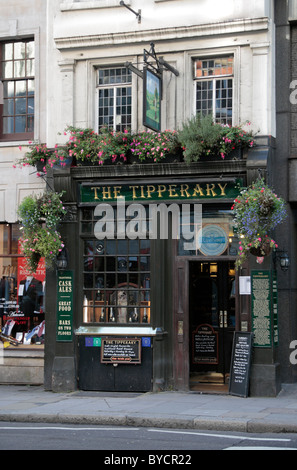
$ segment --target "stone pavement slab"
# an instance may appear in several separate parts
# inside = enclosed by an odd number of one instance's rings
[[[214,430],[230,430],[246,432],[297,432],[297,384],[283,386],[282,392],[275,398],[242,398],[229,395],[205,394],[190,392],[131,393],[95,392],[78,391],[70,393],[55,393],[44,390],[42,386],[24,386],[0,385],[0,421],[42,422],[109,425],[140,426]]]

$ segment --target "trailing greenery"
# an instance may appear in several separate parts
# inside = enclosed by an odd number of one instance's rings
[[[180,131],[178,131],[178,138],[183,148],[186,162],[194,162],[206,156],[215,157],[220,155],[223,160],[233,150],[239,147],[246,148],[254,146],[254,139],[251,132],[249,133],[243,130],[241,126],[231,126],[214,123],[211,115],[205,115],[198,114],[183,125]]]
[[[212,154],[217,143],[220,132],[220,127],[218,124],[214,124],[211,115],[204,117],[198,114],[184,124],[178,135],[179,141],[180,141],[184,151],[184,157],[187,162],[196,161],[200,159],[201,155],[207,155]]]
[[[61,200],[62,193],[49,192],[40,196],[32,195],[25,197],[19,206],[18,210],[18,214],[22,227],[22,236],[20,240],[22,253],[26,259],[27,265],[27,269],[32,273],[36,272],[40,258],[45,258],[46,267],[51,267],[57,256],[64,246],[60,233],[56,230],[60,221],[67,212]]]

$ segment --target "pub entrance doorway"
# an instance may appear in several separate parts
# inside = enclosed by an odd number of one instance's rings
[[[211,262],[191,261],[189,265],[189,347],[190,390],[197,391],[227,392],[228,388],[232,347],[233,335],[235,328],[235,267],[234,262],[228,261]]]

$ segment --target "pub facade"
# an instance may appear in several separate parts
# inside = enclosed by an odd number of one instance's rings
[[[154,76],[155,68],[162,64],[160,95],[160,130],[178,130],[196,112],[212,114],[221,125],[248,125],[256,136],[256,146],[225,159],[220,155],[191,162],[184,162],[180,155],[169,162],[127,162],[88,166],[84,164],[47,172],[47,185],[56,191],[64,191],[63,200],[69,214],[60,226],[67,253],[67,267],[63,270],[47,271],[46,295],[45,388],[51,390],[157,391],[167,389],[209,391],[216,389],[228,390],[233,336],[235,331],[254,332],[256,339],[253,350],[250,389],[252,395],[276,395],[287,378],[278,360],[278,350],[288,346],[280,344],[278,336],[275,265],[269,256],[260,267],[252,257],[239,271],[234,270],[239,242],[232,220],[232,204],[240,188],[263,176],[270,183],[275,155],[276,118],[275,114],[274,1],[255,2],[249,6],[240,1],[217,2],[217,8],[201,8],[199,2],[150,0],[127,2],[130,10],[116,1],[69,1],[53,0],[49,5],[48,35],[53,39],[49,52],[51,85],[48,100],[48,148],[65,142],[63,130],[69,126],[93,129],[96,133],[106,124],[116,132],[129,128],[136,133],[154,127],[155,116],[144,115],[144,84],[147,67]],[[256,288],[258,282],[268,290],[264,311],[254,300],[251,284]]]

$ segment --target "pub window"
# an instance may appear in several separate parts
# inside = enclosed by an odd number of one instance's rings
[[[229,57],[211,58],[200,59],[195,61],[195,69],[194,74],[196,94],[196,112],[205,115],[212,114],[215,121],[224,124],[232,125],[233,105],[233,56]]]
[[[81,235],[83,239],[83,323],[129,324],[150,323],[151,312],[150,297],[150,240],[142,239],[109,239],[99,240],[93,236],[95,223],[94,210],[85,208],[81,212]]]
[[[22,233],[20,225],[1,223],[0,230],[0,322],[2,333],[13,338],[16,338],[19,343],[30,344],[42,344],[44,340],[44,305],[45,269],[44,260],[40,261],[37,271],[33,274],[27,271],[25,258],[20,255],[19,242]],[[31,336],[28,332],[32,332]]]
[[[35,86],[34,82],[35,74],[35,45],[33,40],[24,40],[22,41],[13,41],[2,43],[0,49],[1,73],[0,75],[3,89],[3,104],[0,105],[0,140],[7,140],[32,139],[34,134],[34,102]]]
[[[122,131],[131,128],[132,112],[132,72],[125,67],[115,67],[109,68],[98,69],[97,74],[98,106],[98,131],[102,128],[106,128],[117,131]]]

